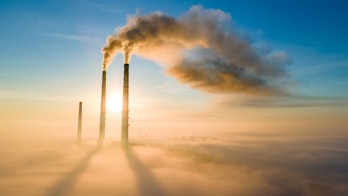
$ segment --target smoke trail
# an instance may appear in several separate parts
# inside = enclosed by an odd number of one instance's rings
[[[174,77],[179,81],[206,92],[217,93],[228,93],[237,92],[256,93],[275,90],[273,84],[276,79],[281,78],[287,75],[284,65],[290,64],[292,62],[284,52],[260,52],[252,46],[251,42],[247,40],[237,33],[235,29],[228,29],[229,24],[231,19],[230,15],[220,10],[214,9],[209,10],[205,9],[200,6],[193,6],[186,14],[176,19],[158,12],[143,16],[136,16],[129,19],[128,24],[117,30],[114,35],[108,37],[106,45],[103,49],[104,57],[103,67],[105,70],[116,54],[123,52],[125,57],[125,63],[129,63],[131,53],[136,54],[152,60],[166,67],[166,73]]]

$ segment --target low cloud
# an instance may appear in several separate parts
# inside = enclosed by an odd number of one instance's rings
[[[348,180],[346,176],[348,162],[347,139],[335,137],[330,138],[294,137],[270,135],[258,136],[236,135],[232,137],[209,137],[194,136],[183,138],[163,138],[159,140],[147,138],[132,138],[132,144],[128,151],[122,150],[118,142],[106,141],[103,149],[96,149],[95,141],[83,141],[83,146],[77,146],[72,143],[60,141],[56,143],[61,145],[46,144],[28,145],[20,147],[9,146],[5,149],[12,152],[1,158],[0,195],[67,195],[101,194],[106,195],[229,195],[343,195],[348,194]]]

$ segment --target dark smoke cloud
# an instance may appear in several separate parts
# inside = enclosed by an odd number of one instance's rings
[[[103,49],[104,56],[103,69],[106,69],[111,62],[114,56],[120,52],[124,53],[125,59],[125,63],[129,63],[131,54],[136,54],[152,60],[166,67],[168,74],[174,77],[179,81],[206,92],[217,93],[222,93],[243,92],[250,93],[271,92],[276,90],[272,87],[275,80],[283,77],[287,75],[284,65],[290,64],[292,62],[284,52],[260,51],[253,47],[252,42],[239,33],[234,29],[229,28],[231,19],[230,15],[220,10],[214,9],[207,10],[199,6],[193,6],[186,14],[178,18],[170,17],[158,12],[143,16],[137,16],[130,18],[127,24],[123,28],[118,28],[113,36],[108,37],[106,45]]]

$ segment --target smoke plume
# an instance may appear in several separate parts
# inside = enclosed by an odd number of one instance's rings
[[[254,47],[252,42],[240,33],[237,29],[231,28],[231,17],[229,14],[217,9],[205,9],[200,6],[193,6],[187,13],[177,19],[158,12],[143,16],[138,16],[130,17],[127,24],[121,28],[117,28],[115,34],[107,38],[107,42],[103,50],[104,56],[103,67],[104,71],[117,53],[123,53],[125,58],[125,63],[129,63],[131,54],[139,55],[154,61],[161,65],[165,66],[167,74],[176,78],[178,81],[206,92],[215,93],[228,93],[239,92],[250,93],[271,92],[275,92],[274,81],[287,75],[287,74],[284,66],[292,62],[284,52],[260,51]]]

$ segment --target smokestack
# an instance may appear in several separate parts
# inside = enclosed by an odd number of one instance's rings
[[[80,100],[79,104],[79,108],[78,119],[78,123],[77,138],[77,143],[80,144],[81,144],[81,137],[82,121],[82,103]]]
[[[102,81],[101,98],[101,104],[100,117],[100,121],[99,138],[99,144],[102,144],[105,137],[105,119],[106,111],[105,107],[106,103],[106,73],[105,69],[102,73]]]
[[[124,147],[127,147],[128,145],[128,131],[129,107],[129,64],[124,64],[124,78],[123,93],[123,97],[122,116],[122,127],[121,138],[121,142]]]

